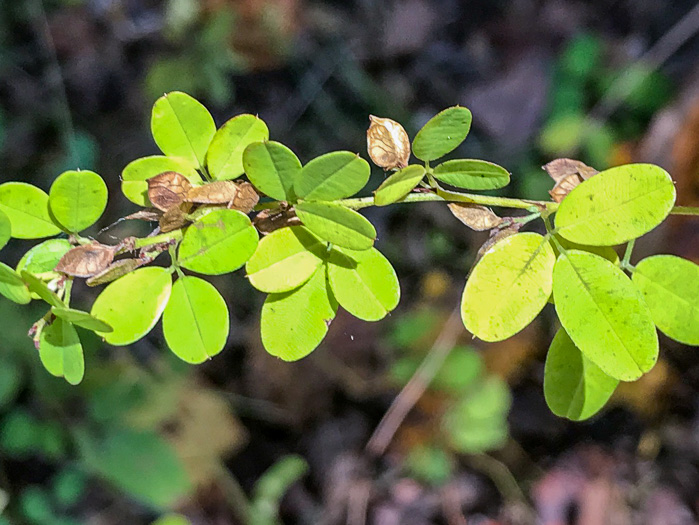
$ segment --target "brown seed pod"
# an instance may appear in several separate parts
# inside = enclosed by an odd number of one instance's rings
[[[86,278],[91,277],[101,272],[109,266],[113,259],[118,247],[105,245],[95,242],[90,244],[78,246],[68,251],[60,260],[55,269],[56,271],[76,277]]]
[[[238,193],[238,185],[232,181],[214,181],[201,186],[192,187],[186,195],[184,199],[185,201],[198,204],[227,204],[234,201]]]
[[[464,224],[475,231],[482,231],[491,229],[500,225],[504,220],[495,214],[492,210],[486,207],[477,205],[461,203],[449,203],[448,207],[454,216]]]
[[[165,233],[179,229],[188,223],[188,215],[192,207],[192,203],[186,202],[182,202],[181,204],[172,207],[162,214],[159,220],[159,225],[161,233]]]
[[[593,176],[599,172],[595,169],[578,160],[564,158],[560,158],[552,161],[542,167],[556,183],[554,187],[549,193],[554,201],[560,203],[577,185]]]
[[[370,125],[367,131],[367,147],[369,156],[376,165],[387,170],[401,169],[407,166],[411,152],[410,145],[410,141],[407,133],[403,127],[396,121],[386,118],[382,118],[370,115]]]
[[[236,196],[232,201],[228,203],[228,208],[238,210],[246,214],[250,213],[259,201],[259,196],[253,185],[247,182],[242,182],[237,185],[238,189],[238,192]]]
[[[296,215],[294,209],[286,207],[278,210],[263,210],[257,214],[253,220],[254,225],[261,234],[268,234],[278,229],[288,226],[292,226],[301,225],[301,221]]]
[[[91,277],[86,280],[86,284],[89,286],[96,286],[113,281],[121,277],[143,265],[148,262],[140,259],[129,258],[116,261],[100,272]]]
[[[148,196],[151,203],[154,207],[162,211],[166,211],[174,206],[176,206],[183,202],[184,198],[192,188],[191,182],[185,176],[173,171],[169,171],[160,174],[147,180],[148,184]]]

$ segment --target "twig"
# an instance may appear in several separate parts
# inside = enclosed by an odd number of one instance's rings
[[[455,345],[463,327],[460,316],[460,308],[456,307],[452,312],[427,355],[411,378],[393,402],[372,435],[366,446],[366,451],[375,456],[379,456],[383,454],[400,426],[407,415],[421,397]]]
[[[350,488],[348,496],[347,521],[347,525],[365,525],[369,500],[371,493],[371,482],[366,479],[355,482]]]

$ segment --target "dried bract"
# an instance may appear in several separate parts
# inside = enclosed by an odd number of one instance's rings
[[[369,156],[376,165],[387,170],[402,169],[408,165],[411,150],[409,137],[404,128],[396,121],[386,118],[382,118],[370,115],[370,125],[367,131],[367,147]]]

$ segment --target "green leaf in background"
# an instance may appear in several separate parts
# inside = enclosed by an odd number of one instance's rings
[[[451,350],[444,363],[430,384],[430,388],[446,392],[455,393],[459,393],[463,392],[474,384],[474,382],[482,376],[484,367],[483,360],[478,352],[471,347],[465,346],[457,346]]]
[[[52,221],[49,215],[48,204],[49,197],[44,191],[30,184],[19,182],[8,182],[0,185],[0,210],[10,219],[12,237],[22,239],[33,239],[53,236],[61,232],[60,228]]]
[[[278,514],[282,498],[292,484],[301,479],[310,470],[307,463],[301,456],[289,455],[279,460],[263,474],[255,484],[252,494],[250,510],[250,525],[273,525],[280,522]]]
[[[408,469],[412,477],[418,480],[434,486],[442,485],[448,481],[452,471],[453,465],[453,461],[449,454],[443,448],[436,446],[419,445],[412,448],[405,460],[404,467]]]
[[[355,211],[338,204],[321,202],[300,202],[295,207],[297,215],[307,228],[322,239],[342,247],[357,250],[365,250],[372,247],[376,236],[376,232],[372,224],[365,218]]]
[[[357,318],[367,321],[376,321],[383,318],[398,305],[400,294],[400,287],[396,273],[390,262],[375,248],[359,251],[338,248],[334,248],[330,255],[328,263],[328,279],[334,296],[342,307]]]
[[[4,263],[0,262],[0,295],[18,304],[28,304],[31,300],[31,295],[27,286],[18,273]]]
[[[431,161],[443,156],[457,148],[467,136],[470,130],[472,118],[471,112],[465,107],[455,106],[446,109],[436,115],[427,122],[417,134],[413,140],[412,149],[414,155],[424,161]]]
[[[10,220],[4,212],[0,211],[0,250],[5,246],[12,236],[11,233],[11,224]]]
[[[552,290],[552,273],[555,261],[553,250],[545,238],[535,233],[520,233],[506,238],[498,242],[483,255],[474,268],[466,284],[462,298],[461,307],[462,319],[466,328],[477,337],[485,341],[497,341],[506,339],[517,333],[529,324],[539,313],[547,302]]]
[[[578,148],[586,137],[585,120],[584,114],[580,113],[567,113],[550,119],[545,125],[539,137],[539,145],[545,154],[553,156],[560,156],[569,154]]]
[[[25,270],[33,274],[41,274],[53,272],[60,259],[73,247],[67,239],[49,239],[33,247],[24,254],[20,260],[16,268],[18,272]]]
[[[587,252],[572,250],[558,257],[554,268],[553,292],[557,314],[563,326],[574,343],[584,355],[610,376],[623,381],[633,381],[652,368],[658,358],[658,340],[651,314],[639,293],[624,272],[608,260]]]
[[[660,167],[648,164],[631,164],[608,169],[585,181],[571,191],[559,206],[555,220],[558,233],[568,240],[582,244],[601,246],[611,246],[623,243],[641,236],[655,228],[667,217],[675,202],[675,186],[669,174]]]
[[[53,510],[49,494],[42,488],[36,485],[31,485],[23,489],[19,497],[19,504],[22,513],[29,522],[33,524],[52,524],[56,523],[56,517]]]
[[[511,403],[511,394],[505,382],[495,375],[486,379],[467,393],[464,397],[448,410],[444,417],[443,426],[449,441],[454,448],[463,453],[480,453],[499,448],[505,444],[508,436],[507,416]]]
[[[179,247],[178,258],[179,264],[187,269],[204,274],[213,275],[228,273],[238,269],[251,257],[257,248],[259,237],[248,216],[237,210],[220,209],[210,212],[187,229]]]
[[[316,271],[322,262],[327,252],[327,243],[318,238],[303,226],[294,226],[279,229],[262,238],[255,252],[246,264],[246,272],[251,284],[260,291],[271,293],[280,293],[292,290],[307,281]]]
[[[0,410],[5,411],[16,399],[24,383],[25,375],[24,370],[19,361],[8,356],[3,356],[0,360]]]
[[[168,156],[182,157],[198,168],[202,168],[205,164],[205,155],[216,132],[216,126],[212,117],[206,108],[194,98],[182,92],[175,91],[160,97],[153,106],[151,122],[151,129],[154,140],[163,153]]]
[[[379,187],[376,191],[374,201],[377,206],[384,206],[400,200],[413,190],[420,182],[423,178],[425,174],[425,170],[423,166],[417,165],[411,165],[396,172],[389,176]]]
[[[182,464],[169,444],[154,432],[115,428],[110,428],[103,439],[90,438],[84,435],[80,440],[80,450],[85,467],[138,500],[157,509],[171,507],[191,490],[191,483]]]
[[[178,279],[174,284],[170,298],[163,314],[163,333],[169,348],[182,360],[194,364],[199,364],[221,352],[225,346],[229,331],[229,318],[228,309],[224,299],[213,285],[198,277],[186,276]]]
[[[457,159],[444,162],[434,168],[434,176],[442,182],[460,188],[471,190],[488,190],[501,188],[507,186],[510,180],[510,174],[507,170],[496,164],[482,160],[462,159]]]
[[[169,514],[162,516],[152,523],[151,525],[191,525],[191,522],[184,516],[177,514]]]
[[[215,134],[208,149],[206,156],[207,169],[212,177],[217,180],[228,180],[236,178],[244,173],[243,162],[243,153],[247,146],[253,143],[267,140],[269,136],[269,131],[263,120],[253,115],[247,114],[241,114],[227,121]]]
[[[263,193],[274,199],[282,201],[295,202],[294,185],[302,169],[301,163],[295,154],[288,148],[279,142],[267,141],[250,144],[243,153],[243,167],[251,183]]]
[[[102,320],[113,328],[112,332],[99,332],[104,338],[107,343],[117,346],[122,346],[130,344],[145,336],[156,324],[166,306],[170,295],[172,282],[170,273],[166,268],[158,267],[149,267],[136,270],[109,284],[96,299],[91,310],[91,315]]]
[[[21,273],[21,277],[27,285],[31,293],[36,295],[47,303],[52,306],[64,307],[65,305],[55,292],[49,288],[46,282],[32,274],[24,270]]]
[[[559,60],[560,67],[563,73],[574,78],[580,83],[592,76],[600,67],[603,47],[601,38],[591,34],[583,33],[575,36],[568,42],[562,55]]]
[[[122,181],[121,185],[123,193],[129,200],[142,207],[150,206],[148,195],[148,179],[167,171],[173,171],[181,174],[194,184],[202,184],[202,179],[192,164],[184,158],[160,156],[150,156],[137,159],[128,164],[124,169],[121,177]]]
[[[263,306],[261,316],[261,333],[263,345],[269,353],[286,361],[293,361],[303,358],[314,350],[321,342],[327,333],[329,325],[336,315],[338,305],[327,285],[325,266],[323,264],[305,284],[292,291],[279,294],[269,294]]]
[[[599,411],[607,403],[620,381],[607,375],[596,365],[582,354],[567,334],[564,329],[559,329],[551,344],[547,355],[544,374],[544,393],[547,404],[554,414],[576,421],[588,419]]]
[[[370,168],[369,163],[356,154],[348,151],[337,151],[323,155],[312,160],[302,168],[300,175],[295,180],[294,189],[296,196],[307,200],[332,201],[352,196],[364,187],[368,181],[370,174]]]
[[[680,257],[669,255],[656,255],[644,259],[637,264],[633,272],[632,281],[639,290],[650,310],[654,322],[661,331],[671,338],[688,345],[699,345],[699,265]]]
[[[50,309],[56,317],[80,327],[92,331],[106,333],[112,332],[113,328],[107,323],[95,317],[89,313],[83,311],[61,306],[54,306]]]
[[[54,218],[69,232],[79,232],[89,227],[99,219],[106,208],[108,196],[107,186],[103,180],[98,174],[91,171],[68,171],[61,174],[53,183],[49,192],[49,206]]]
[[[80,384],[84,375],[84,362],[83,349],[77,332],[70,322],[58,318],[42,330],[40,338],[39,355],[42,363],[48,372],[57,377],[64,377],[67,382],[73,385]]]
[[[52,493],[57,503],[62,507],[70,507],[77,504],[86,492],[88,487],[88,482],[86,474],[74,468],[68,467],[64,467],[52,478]]]

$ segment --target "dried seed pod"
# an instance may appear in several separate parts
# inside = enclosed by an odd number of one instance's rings
[[[118,247],[105,245],[95,242],[90,244],[78,246],[68,251],[60,260],[55,269],[56,271],[76,277],[86,278],[91,277],[101,272],[108,267],[113,260]]]
[[[570,175],[577,174],[584,180],[588,179],[599,172],[595,169],[578,160],[566,158],[558,158],[546,164],[542,167],[555,182],[558,182]]]
[[[227,204],[234,201],[239,192],[238,185],[233,181],[216,181],[200,186],[192,187],[185,197],[184,201],[200,204]]]
[[[288,226],[294,226],[301,225],[301,221],[297,217],[293,208],[284,208],[276,210],[263,210],[257,214],[253,220],[254,225],[261,234],[268,234],[278,229]]]
[[[250,213],[252,211],[259,201],[259,196],[253,185],[247,182],[242,182],[237,185],[238,191],[234,199],[228,203],[228,208],[238,210],[246,214]]]
[[[191,182],[185,176],[173,171],[169,171],[160,174],[147,180],[148,184],[148,196],[151,203],[156,208],[162,211],[166,211],[174,206],[176,206],[183,202],[184,198],[192,188]]]
[[[367,147],[369,156],[376,165],[387,170],[401,169],[407,166],[411,152],[410,145],[410,141],[407,133],[403,127],[397,122],[387,118],[382,118],[370,115],[370,125],[367,131]]]
[[[162,214],[159,220],[159,225],[161,233],[165,233],[176,230],[183,227],[189,222],[188,215],[192,207],[192,203],[184,202],[180,204],[172,207]]]
[[[486,207],[477,205],[461,203],[449,203],[448,207],[454,216],[464,224],[475,231],[482,231],[491,229],[500,225],[504,220],[495,214],[492,210]]]
[[[105,269],[86,280],[86,284],[89,286],[96,286],[113,281],[127,274],[145,264],[148,261],[132,258],[117,260],[111,264]]]
[[[574,173],[561,178],[549,192],[550,196],[555,202],[559,203],[578,185],[583,181],[582,177],[578,174]]]

